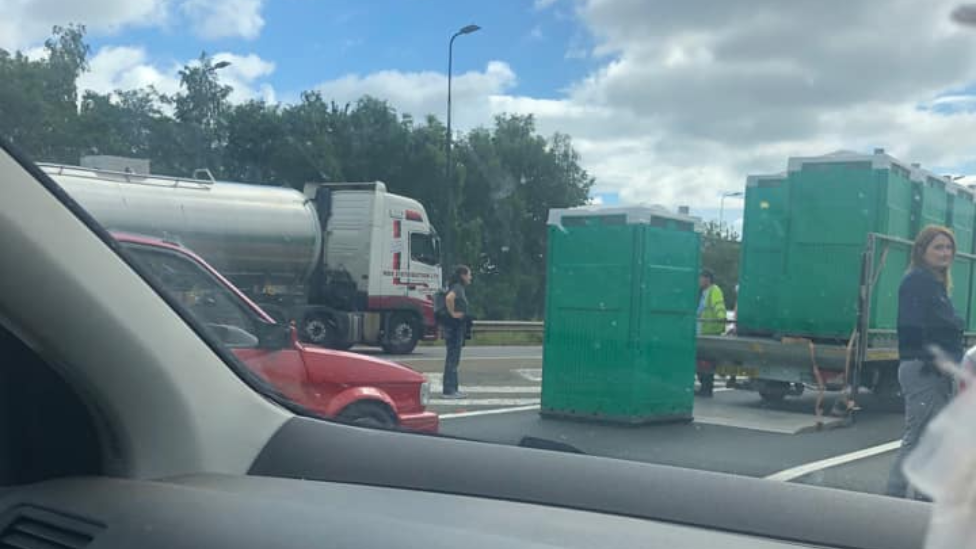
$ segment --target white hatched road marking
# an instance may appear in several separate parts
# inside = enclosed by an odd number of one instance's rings
[[[540,398],[475,398],[453,399],[441,399],[431,398],[429,405],[446,406],[515,406],[540,405]],[[462,392],[466,392],[466,389],[462,387]]]
[[[462,392],[474,394],[520,394],[533,395],[541,393],[541,385],[506,385],[502,386],[486,385],[481,385],[469,386],[462,383],[460,388]],[[442,382],[443,374],[437,373],[427,373],[426,375],[431,385],[431,394],[435,395],[443,392],[443,386]]]
[[[818,471],[896,450],[901,446],[901,441],[897,440],[876,446],[845,454],[840,455],[790,468],[764,477],[764,479],[787,482]]]
[[[518,369],[514,370],[517,374],[526,379],[530,381],[537,382],[542,382],[542,368],[529,368],[527,369]]]
[[[533,383],[525,385],[466,385],[462,384],[460,388],[462,393],[475,396],[471,398],[455,399],[437,398],[443,391],[442,373],[425,373],[430,383],[432,397],[429,406],[451,407],[455,408],[469,406],[501,407],[485,410],[441,414],[440,418],[449,419],[508,413],[538,409],[541,401],[542,368],[523,368],[510,371]],[[714,388],[714,392],[720,392],[731,390],[723,387]],[[486,397],[481,395],[491,395]]]

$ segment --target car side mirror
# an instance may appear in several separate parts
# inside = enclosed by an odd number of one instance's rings
[[[279,324],[260,324],[258,330],[258,344],[259,348],[269,350],[279,350],[287,348],[292,344],[292,325],[285,323]]]

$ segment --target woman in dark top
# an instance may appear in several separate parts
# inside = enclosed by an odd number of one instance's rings
[[[915,447],[924,429],[931,419],[949,403],[954,391],[952,380],[940,372],[934,363],[933,348],[937,348],[956,361],[961,361],[963,353],[963,320],[956,315],[948,294],[951,288],[950,270],[956,253],[954,236],[947,228],[929,225],[917,236],[912,250],[911,267],[900,285],[897,329],[900,362],[898,376],[905,403],[905,427],[901,447],[889,477],[887,492],[890,496],[925,498],[916,494],[909,494],[909,486],[902,470],[903,460]]]
[[[466,295],[466,287],[472,282],[472,274],[469,267],[462,265],[456,267],[449,281],[449,290],[445,298],[448,317],[443,321],[443,330],[446,347],[446,355],[443,378],[443,394],[444,398],[461,399],[467,397],[459,389],[458,370],[461,352],[466,337],[466,317],[468,313],[468,301]]]

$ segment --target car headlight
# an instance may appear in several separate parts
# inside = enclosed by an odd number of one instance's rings
[[[420,401],[422,406],[428,406],[430,399],[430,381],[426,381],[421,384],[420,391]]]

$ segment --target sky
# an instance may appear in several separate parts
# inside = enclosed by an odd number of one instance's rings
[[[315,89],[342,104],[367,94],[388,100],[399,112],[445,118],[447,46],[453,32],[470,23],[483,29],[455,40],[453,125],[461,130],[489,124],[500,113],[534,114],[541,134],[570,134],[586,168],[596,179],[596,203],[685,205],[706,218],[717,217],[723,193],[742,190],[747,174],[783,172],[790,156],[814,156],[844,149],[867,153],[878,147],[906,162],[915,162],[940,173],[976,173],[976,27],[962,26],[950,17],[960,0],[851,0],[833,3],[809,0],[689,0],[685,2],[662,0],[359,0],[0,0],[0,48],[36,54],[53,24],[85,23],[93,50],[91,69],[80,81],[81,88],[102,92],[153,85],[166,93],[178,90],[177,70],[205,51],[232,64],[221,71],[221,79],[235,87],[232,101],[295,102],[303,90]],[[724,201],[726,221],[739,222],[742,200],[730,197]]]

